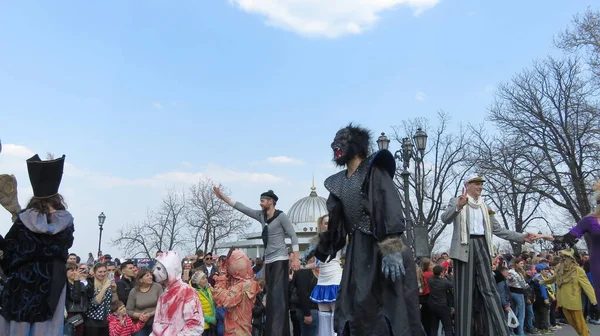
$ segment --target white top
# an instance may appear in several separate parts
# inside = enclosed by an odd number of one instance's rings
[[[335,258],[328,262],[328,263],[317,261],[317,267],[319,267],[319,274],[318,281],[317,285],[324,286],[334,285],[338,285],[341,283],[342,273],[342,269],[340,261],[341,255],[341,251],[339,251]]]
[[[469,227],[471,235],[485,235],[485,222],[484,217],[483,208],[474,208],[467,205],[469,218]]]

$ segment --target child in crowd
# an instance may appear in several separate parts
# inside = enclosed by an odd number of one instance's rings
[[[511,309],[511,301],[510,288],[508,285],[507,278],[509,274],[509,270],[504,264],[500,264],[494,272],[494,275],[496,283],[496,287],[500,297],[503,308],[505,312],[505,316],[508,323],[508,314]],[[513,336],[515,335],[512,329],[510,331],[510,335]]]
[[[133,323],[132,319],[126,314],[126,308],[123,302],[117,300],[112,303],[111,308],[111,313],[108,317],[109,329],[109,336],[130,336],[137,332],[143,328],[146,322],[141,321],[136,322],[138,323]]]
[[[201,304],[203,310],[205,323],[203,336],[212,336],[216,335],[216,310],[215,303],[213,299],[212,292],[206,275],[203,271],[197,270],[191,278],[192,285],[198,293]]]
[[[548,278],[549,270],[548,266],[545,264],[537,264],[535,268],[537,273],[532,277],[532,283],[535,295],[534,307],[534,314],[535,328],[539,330],[543,334],[551,334],[553,330],[550,330],[549,317],[551,302],[546,285],[541,283],[543,281]]]

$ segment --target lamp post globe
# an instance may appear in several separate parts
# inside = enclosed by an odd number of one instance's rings
[[[424,132],[420,126],[413,137],[413,139],[416,145],[417,149],[420,153],[422,155],[423,155],[426,148],[428,135],[425,131]]]
[[[382,149],[388,150],[390,141],[388,137],[386,136],[384,132],[383,131],[377,140],[377,142],[376,140],[379,150],[384,150]]]
[[[98,217],[98,225],[102,227],[105,221],[106,217],[104,213],[102,211],[101,213]]]
[[[102,211],[101,213],[98,217],[99,234],[98,251],[98,259],[100,256],[101,249],[102,235],[103,227],[106,217],[104,213]]]

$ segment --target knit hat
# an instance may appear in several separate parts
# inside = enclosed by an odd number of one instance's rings
[[[267,199],[271,199],[275,202],[279,201],[278,200],[278,196],[271,190],[268,190],[268,191],[261,194],[261,199],[263,198]]]

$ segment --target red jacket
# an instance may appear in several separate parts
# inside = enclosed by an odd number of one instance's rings
[[[126,315],[124,316],[125,322],[122,326],[119,317],[113,314],[108,316],[109,330],[109,336],[130,336],[142,329],[144,327],[145,323],[139,320],[138,323],[134,323],[130,317]]]

